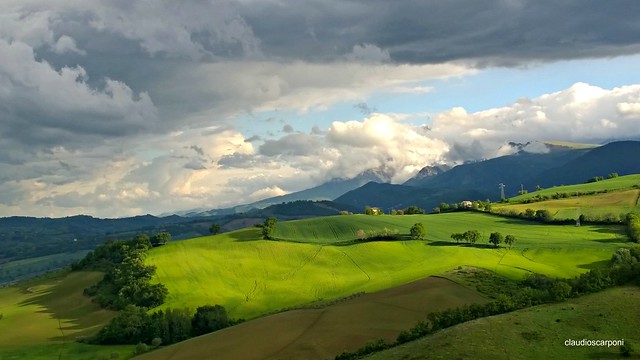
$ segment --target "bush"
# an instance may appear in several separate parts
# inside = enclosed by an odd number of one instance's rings
[[[149,351],[149,348],[147,344],[143,343],[138,343],[135,348],[134,353],[135,355],[139,355],[145,353]]]
[[[426,235],[426,231],[424,225],[421,223],[416,223],[411,227],[410,232],[411,238],[415,240],[423,240]]]

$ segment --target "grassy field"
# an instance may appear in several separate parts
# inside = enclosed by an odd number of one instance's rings
[[[635,185],[640,186],[640,175],[638,174],[617,177],[596,182],[581,184],[561,186],[543,189],[539,191],[536,191],[510,198],[510,203],[518,202],[538,196],[552,196],[557,193],[565,193],[569,194],[577,192],[603,191],[605,190],[609,191],[627,189],[632,189]]]
[[[544,225],[477,213],[450,213],[437,215],[387,216],[372,216],[358,215],[329,217],[278,224],[278,235],[284,238],[290,233],[293,240],[307,243],[259,240],[259,229],[251,228],[224,234],[171,243],[151,251],[147,260],[158,267],[156,279],[167,286],[169,294],[164,307],[195,307],[207,304],[223,304],[233,317],[252,318],[268,312],[321,300],[333,299],[364,291],[371,292],[400,285],[463,265],[485,268],[511,278],[519,278],[530,272],[562,277],[574,276],[608,260],[613,252],[627,241],[620,226],[568,226]],[[388,228],[407,233],[410,226],[417,222],[423,222],[428,233],[426,241],[367,242],[348,246],[329,245],[354,237],[353,228],[373,229]],[[479,230],[483,236],[482,244],[475,247],[451,244],[449,236],[453,232],[462,232],[471,229]],[[490,248],[486,244],[491,231],[515,235],[518,239],[513,248]]]
[[[640,190],[634,189],[632,190],[625,190],[615,191],[594,195],[575,197],[537,202],[526,204],[497,204],[493,206],[492,212],[498,213],[523,212],[527,209],[539,210],[544,209],[549,210],[556,220],[575,219],[582,214],[589,218],[608,218],[612,219],[616,218],[623,219],[627,213],[638,210],[640,205],[638,201],[640,194]]]
[[[130,354],[132,347],[99,347],[75,343],[74,340],[81,336],[92,334],[113,317],[115,313],[101,309],[82,294],[83,289],[100,280],[102,274],[94,272],[76,272],[20,283],[19,285],[0,289],[0,335],[0,359],[46,359],[57,358],[59,354],[65,359],[94,359],[99,353],[109,355],[115,351],[119,352],[121,359]]]
[[[637,349],[640,342],[640,330],[635,319],[640,319],[640,287],[625,287],[612,289],[558,304],[539,306],[501,315],[476,320],[449,328],[427,337],[378,353],[366,358],[373,360],[414,359],[480,359],[607,359],[620,358],[619,347],[568,347],[564,345],[565,340],[572,339],[579,341],[585,339],[623,340]]]
[[[401,331],[414,325],[416,320],[424,317],[427,313],[465,304],[486,302],[487,300],[476,292],[446,279],[431,277],[405,285],[370,294],[361,295],[322,308],[295,310],[265,317],[217,332],[196,338],[140,356],[139,360],[170,360],[203,359],[215,353],[218,360],[233,359],[330,359],[342,351],[355,350],[372,339],[380,338],[393,341]],[[278,336],[264,336],[276,332]]]

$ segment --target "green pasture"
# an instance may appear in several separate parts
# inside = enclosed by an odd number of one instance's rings
[[[74,272],[21,283],[17,285],[0,289],[0,335],[0,359],[33,359],[58,358],[58,354],[63,354],[65,359],[94,359],[97,351],[103,353],[111,347],[98,347],[74,343],[77,338],[95,333],[114,316],[114,312],[101,309],[82,294],[83,289],[99,281],[103,274],[95,272]],[[116,347],[114,351],[121,351],[126,347]],[[120,358],[125,358],[123,352]]]
[[[638,201],[640,194],[640,190],[625,190],[615,191],[594,195],[574,197],[523,204],[519,203],[515,204],[495,204],[491,211],[496,213],[523,212],[527,209],[539,210],[543,209],[551,212],[555,219],[559,220],[570,219],[575,219],[582,214],[590,218],[596,218],[623,219],[627,213],[638,210],[640,205]]]
[[[621,358],[618,346],[608,347],[568,347],[563,344],[567,339],[624,340],[626,344],[632,344],[636,352],[640,343],[640,330],[635,319],[640,319],[640,287],[622,287],[608,290],[557,304],[538,306],[496,316],[483,318],[445,329],[427,337],[366,357],[371,360],[420,359],[559,359],[608,359]]]
[[[292,241],[274,241],[260,240],[259,228],[250,228],[223,234],[170,243],[150,251],[147,262],[157,266],[156,280],[168,286],[169,295],[163,307],[195,307],[207,304],[220,304],[225,306],[232,317],[252,318],[270,312],[316,301],[333,299],[364,291],[371,292],[400,285],[463,265],[485,268],[511,278],[519,278],[530,272],[562,277],[574,276],[608,260],[613,252],[627,241],[620,226],[569,226],[545,225],[478,213],[448,213],[436,215],[384,216],[348,215],[278,223],[276,235]],[[427,231],[427,241],[402,241],[368,242],[346,246],[333,244],[356,238],[354,229],[374,230],[386,228],[407,234],[411,225],[417,222],[423,222]],[[479,230],[484,238],[476,247],[451,244],[450,234],[454,232],[463,232],[470,229]],[[513,248],[492,248],[487,245],[489,234],[494,231],[515,235],[518,239]]]
[[[533,198],[537,195],[542,196],[552,196],[558,193],[565,193],[569,194],[579,192],[602,191],[606,190],[609,191],[625,189],[630,189],[634,187],[634,185],[640,186],[640,174],[621,176],[596,182],[571,185],[559,186],[543,189],[539,191],[533,191],[525,194],[510,198],[510,202],[521,202],[527,199]],[[602,174],[602,176],[606,176],[608,174]]]

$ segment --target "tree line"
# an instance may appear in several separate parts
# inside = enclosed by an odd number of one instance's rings
[[[497,295],[493,301],[485,304],[473,304],[431,313],[426,318],[413,327],[400,333],[395,342],[389,344],[383,340],[374,341],[353,352],[344,352],[334,358],[338,360],[344,360],[357,359],[369,354],[380,351],[406,343],[434,333],[440,330],[465,322],[488,316],[492,316],[542,304],[560,302],[573,298],[601,291],[609,287],[631,284],[640,285],[640,247],[618,249],[609,262],[606,269],[595,269],[574,278],[568,279],[551,278],[540,274],[531,275],[518,283],[515,290]],[[628,349],[620,349],[624,352]]]
[[[94,336],[83,340],[88,343],[104,345],[138,345],[136,351],[140,353],[161,345],[167,345],[186,340],[190,338],[222,329],[239,323],[245,320],[233,320],[228,317],[225,307],[218,305],[207,305],[198,307],[194,313],[187,308],[159,310],[149,315],[146,308],[133,305],[128,305],[114,318]]]
[[[458,243],[463,241],[469,244],[473,245],[482,238],[481,233],[477,230],[468,230],[463,233],[453,233],[450,237]],[[505,236],[499,232],[491,232],[489,239],[489,243],[490,243],[497,247],[502,243],[504,243],[510,247],[514,244],[517,240],[515,236],[509,234]]]
[[[143,234],[129,240],[111,240],[104,244],[99,246],[80,261],[72,265],[72,270],[98,270],[106,272],[103,279],[96,284],[85,289],[84,294],[90,297],[102,307],[117,310],[121,310],[130,305],[146,308],[152,308],[162,304],[168,293],[166,288],[162,283],[152,284],[151,282],[156,270],[155,266],[144,264],[149,247],[164,245],[170,238],[170,234],[163,232],[150,237]]]

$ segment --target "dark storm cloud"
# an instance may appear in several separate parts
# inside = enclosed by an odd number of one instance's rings
[[[475,60],[489,64],[516,65],[531,59],[548,60],[621,55],[638,52],[640,42],[640,28],[637,24],[640,13],[640,2],[633,0],[610,2],[595,0],[548,1],[536,0],[424,1],[420,0],[394,1],[379,0],[333,1],[320,0],[300,2],[291,0],[252,2],[245,5],[242,14],[259,38],[265,54],[287,58],[293,57],[311,60],[332,60],[337,56],[349,54],[357,44],[372,44],[388,51],[393,61],[415,63],[433,63],[459,59]]]
[[[259,148],[259,153],[266,156],[290,155],[299,156],[306,156],[320,153],[322,149],[322,144],[317,136],[299,133],[295,134],[289,134],[277,140],[267,140]]]

